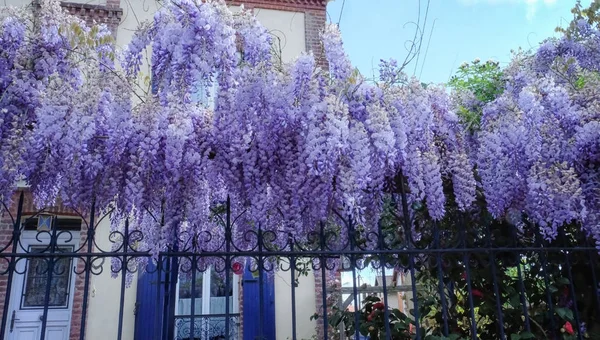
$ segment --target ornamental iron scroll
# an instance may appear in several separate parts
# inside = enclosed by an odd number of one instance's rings
[[[244,313],[235,313],[229,300],[233,296],[225,294],[224,314],[208,315],[194,311],[189,315],[175,315],[177,278],[188,277],[191,291],[198,291],[196,275],[209,269],[221,277],[226,293],[233,287],[232,274],[245,268],[254,274],[260,286],[267,284],[267,276],[284,277],[289,284],[288,295],[278,297],[289,300],[290,325],[275,325],[289,329],[290,339],[299,339],[301,315],[306,315],[297,302],[307,299],[305,290],[298,290],[305,276],[313,276],[315,335],[319,339],[359,339],[369,336],[373,339],[452,339],[467,338],[506,339],[510,338],[593,339],[600,331],[600,297],[598,252],[589,236],[575,228],[565,227],[554,241],[545,240],[538,227],[525,219],[518,225],[497,221],[487,216],[477,218],[458,212],[449,212],[453,219],[434,222],[426,216],[426,211],[410,206],[404,191],[389,197],[390,209],[383,214],[375,227],[366,228],[354,218],[341,213],[304,236],[289,229],[263,228],[260,224],[238,227],[245,222],[244,212],[232,212],[229,200],[223,202],[212,219],[214,225],[194,235],[183,229],[157,254],[144,247],[149,233],[124,219],[120,229],[105,230],[111,217],[110,210],[99,216],[92,204],[87,215],[79,214],[80,224],[61,225],[61,218],[53,218],[50,230],[36,231],[35,218],[50,209],[40,209],[38,213],[23,212],[24,192],[16,202],[15,209],[3,208],[9,223],[2,224],[3,242],[0,246],[0,279],[6,282],[1,329],[3,335],[10,332],[12,307],[21,300],[12,294],[15,277],[25,275],[37,278],[35,305],[41,305],[40,335],[43,340],[48,326],[47,317],[58,302],[53,296],[62,286],[52,283],[69,276],[74,278],[81,308],[80,322],[71,324],[71,338],[85,339],[90,298],[95,294],[94,281],[99,275],[111,273],[119,281],[119,290],[113,292],[114,301],[109,301],[118,312],[117,324],[109,326],[118,340],[124,335],[127,287],[142,275],[148,275],[156,286],[153,320],[147,320],[156,339],[241,339],[244,335]],[[23,240],[26,233],[35,233],[36,247],[27,247]],[[37,264],[35,273],[21,269],[24,261]],[[78,245],[70,249],[64,245],[79,237]],[[263,318],[265,305],[256,314]]]

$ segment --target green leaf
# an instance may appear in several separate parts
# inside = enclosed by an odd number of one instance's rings
[[[334,315],[330,317],[330,319],[329,323],[334,326],[337,327],[340,323],[342,321],[342,317],[338,315]]]
[[[569,321],[573,320],[573,311],[567,308],[557,308],[556,311],[559,317],[564,320]]]
[[[520,339],[534,339],[535,337],[536,336],[532,333],[528,331],[527,331],[520,333]]]
[[[521,336],[518,334],[513,333],[510,337],[511,337],[511,340],[517,340],[521,339]]]
[[[557,279],[556,282],[562,285],[569,285],[570,283],[569,279],[562,277],[561,277]]]
[[[368,329],[371,325],[368,324],[368,323],[364,323],[360,325],[359,329],[359,333],[363,335],[368,335],[369,332]]]
[[[401,330],[405,330],[406,328],[406,327],[403,323],[399,322],[394,325],[394,329],[399,331]]]

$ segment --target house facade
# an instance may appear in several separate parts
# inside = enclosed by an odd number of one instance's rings
[[[228,281],[233,289],[226,291],[223,277],[210,270],[168,279],[165,274],[138,271],[122,292],[123,279],[112,277],[110,259],[99,259],[90,264],[93,273],[86,281],[84,261],[80,259],[60,259],[54,265],[56,275],[50,278],[51,294],[44,293],[48,278],[43,278],[44,262],[33,258],[18,261],[13,275],[8,275],[7,265],[0,264],[0,297],[0,315],[5,321],[3,339],[11,340],[40,339],[42,331],[47,340],[81,339],[98,340],[110,339],[139,340],[165,338],[155,333],[164,331],[167,318],[167,336],[176,339],[225,339],[220,336],[225,323],[229,323],[231,339],[252,339],[259,328],[270,339],[292,339],[292,290],[294,293],[296,339],[308,339],[322,331],[322,326],[309,318],[322,306],[321,286],[322,282],[319,272],[292,276],[290,272],[281,272],[263,276],[261,293],[258,278],[247,268],[232,274]],[[16,230],[13,222],[18,210],[19,192],[8,210],[0,208],[0,247],[4,253],[46,251],[50,242],[52,225],[57,231],[56,251],[85,251],[90,234],[89,217],[84,217],[58,203],[42,212],[35,208],[26,186],[20,186],[24,199],[21,222]],[[253,11],[259,20],[275,37],[274,41],[283,61],[289,61],[304,52],[312,51],[320,64],[325,65],[318,34],[326,22],[326,0],[227,0],[232,11],[237,11],[241,5]],[[82,17],[89,23],[105,23],[112,29],[118,49],[126,46],[140,22],[151,19],[164,1],[156,0],[75,0],[61,3],[70,13]],[[92,251],[109,251],[113,243],[108,219],[96,217],[96,227],[92,229],[94,241]],[[5,0],[2,5],[23,6],[32,4],[32,0]],[[164,308],[165,295],[174,296],[170,307],[175,313],[170,313]],[[20,242],[14,250],[11,242],[18,228]],[[48,301],[45,326],[42,330],[43,306]],[[195,323],[193,334],[189,331],[191,319]],[[227,308],[229,321],[223,316]]]

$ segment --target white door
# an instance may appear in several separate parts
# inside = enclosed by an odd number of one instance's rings
[[[18,261],[12,287],[6,340],[36,340],[41,339],[42,323],[49,273],[48,268],[49,258],[30,258]],[[55,258],[48,298],[48,308],[45,335],[45,340],[68,340],[69,336],[74,288],[74,276],[75,258]],[[20,252],[48,252],[49,235],[45,233],[38,234],[34,231],[26,231],[22,234]],[[79,232],[72,232],[72,235],[59,235],[55,252],[70,252],[76,249]]]

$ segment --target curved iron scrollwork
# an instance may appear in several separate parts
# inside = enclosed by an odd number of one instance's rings
[[[191,327],[192,319],[190,316],[175,316],[175,325],[176,329],[175,336],[175,340],[220,340],[239,339],[239,315],[237,314],[225,315],[216,314],[212,315],[205,315],[195,316],[193,319],[194,327]],[[226,335],[226,324],[229,323],[229,336]]]
[[[222,279],[225,291],[230,292],[233,285],[232,275],[251,271],[261,285],[277,272],[289,274],[292,318],[296,318],[295,289],[301,277],[312,271],[320,278],[322,300],[316,312],[325,328],[331,328],[328,319],[336,289],[349,296],[355,310],[361,310],[360,296],[378,291],[387,306],[387,290],[411,297],[412,318],[417,334],[425,327],[421,323],[437,305],[436,323],[442,330],[438,335],[447,336],[456,325],[452,318],[458,316],[477,321],[478,294],[485,290],[498,317],[497,328],[503,331],[506,319],[517,310],[524,318],[522,331],[530,331],[540,317],[531,315],[532,296],[545,301],[543,306],[535,305],[539,309],[547,308],[549,314],[565,313],[567,298],[572,305],[568,323],[600,327],[600,301],[597,252],[589,236],[575,229],[561,231],[555,240],[545,240],[537,226],[524,222],[518,225],[467,215],[459,211],[449,211],[450,219],[431,221],[424,209],[408,208],[405,197],[397,196],[391,209],[385,211],[378,224],[368,227],[340,213],[304,235],[289,228],[263,230],[259,225],[248,225],[243,211],[237,215],[231,212],[228,200],[213,218],[214,226],[195,234],[189,228],[174,236],[176,246],[164,247],[163,251],[152,253],[149,248],[150,236],[124,219],[122,229],[107,231],[99,229],[102,222],[110,218],[111,210],[97,217],[93,205],[87,216],[74,212],[78,225],[54,217],[50,229],[37,229],[36,219],[47,213],[49,209],[23,215],[23,194],[14,209],[5,208],[5,223],[0,225],[0,277],[7,281],[6,293],[12,291],[15,277],[29,275],[37,282],[30,284],[37,290],[26,302],[44,306],[41,327],[45,327],[48,310],[64,302],[66,291],[56,289],[71,275],[81,282],[82,321],[86,317],[93,277],[109,272],[120,280],[119,319],[115,332],[122,334],[125,309],[123,295],[135,275],[151,274],[160,285],[172,285],[159,296],[170,304],[170,320],[161,320],[162,332],[159,337],[182,339],[237,339],[241,318],[228,305],[224,315],[175,316],[172,305],[175,299],[173,284],[180,277],[196,277],[200,273],[211,270]],[[408,278],[402,289],[384,284],[381,291],[363,287],[357,279],[363,269],[374,270],[381,278],[400,273]],[[0,334],[5,334],[10,325],[10,306],[19,298],[5,293]],[[351,276],[351,288],[333,284],[332,274],[343,270]],[[559,330],[559,321],[555,317],[544,319],[544,327]],[[422,285],[424,277],[434,283],[426,299],[422,299],[425,289]],[[86,328],[84,321],[79,327],[76,337],[83,339]],[[344,324],[361,323],[359,314],[353,315]],[[512,300],[508,301],[505,283],[500,280],[509,281]],[[467,325],[471,335],[476,333],[479,325]],[[455,311],[462,298],[464,314]],[[575,297],[582,295],[593,297],[583,300]],[[513,307],[507,313],[507,304]]]

